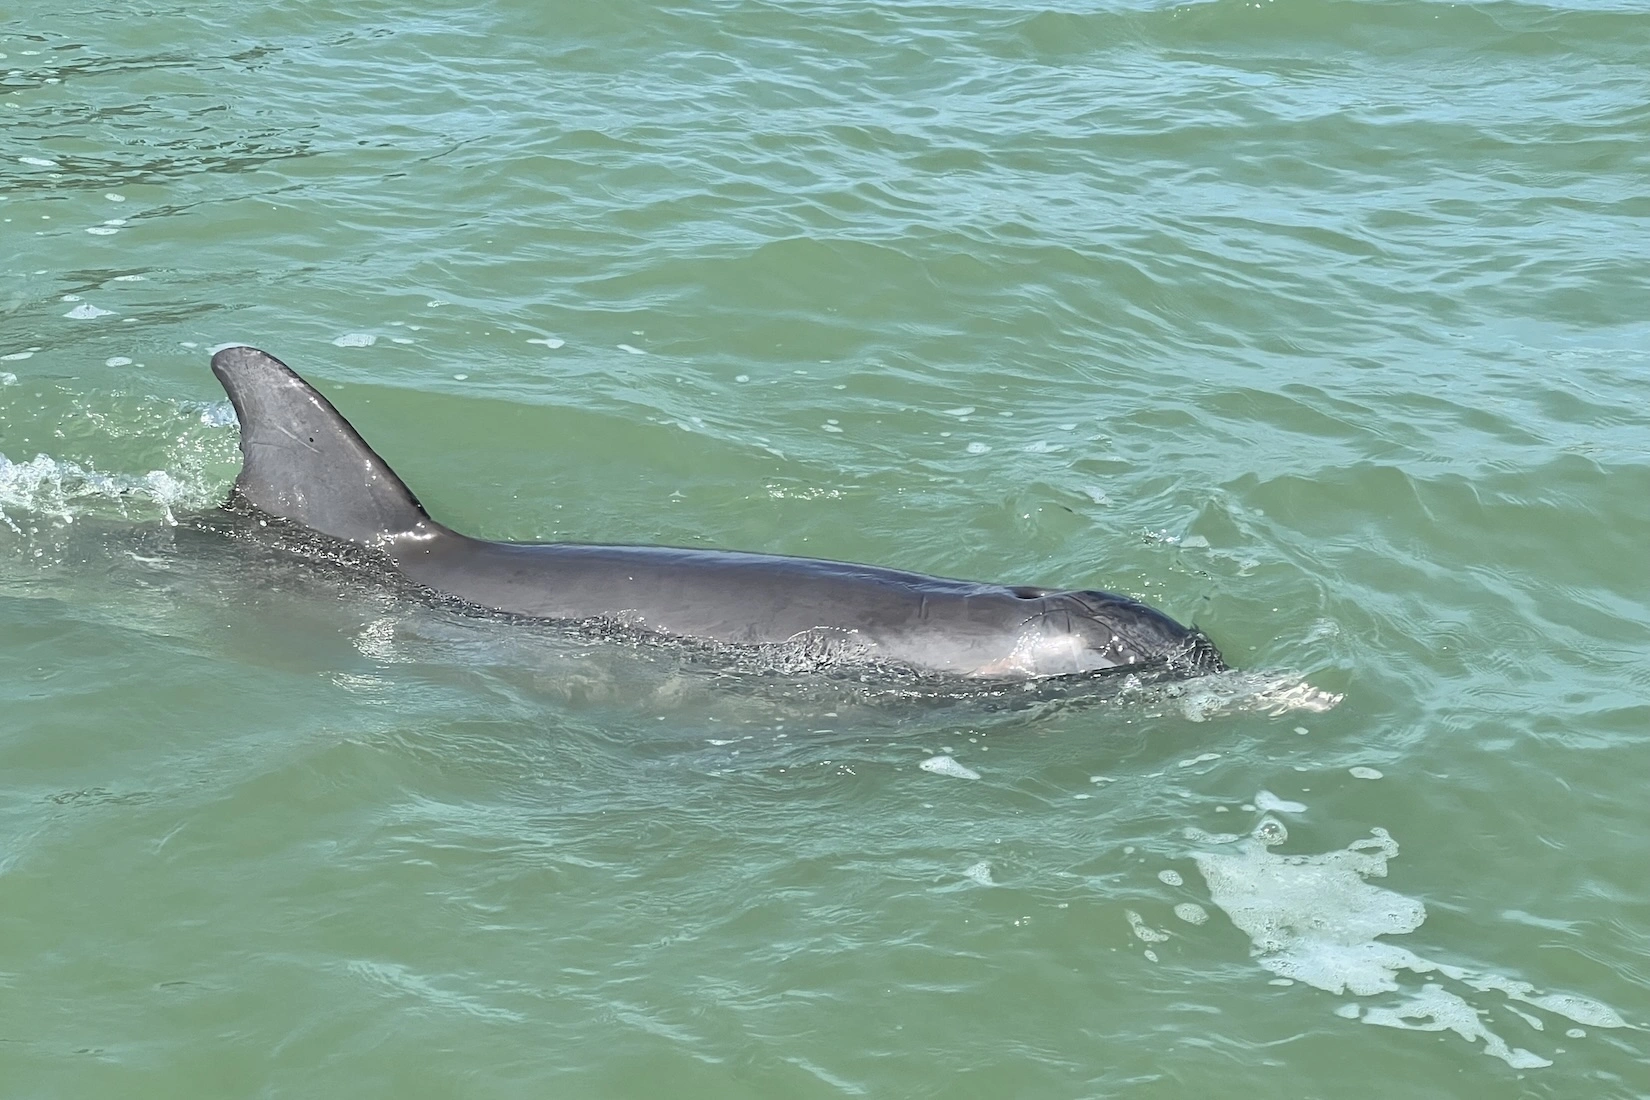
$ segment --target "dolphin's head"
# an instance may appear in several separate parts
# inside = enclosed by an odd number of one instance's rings
[[[1124,596],[1096,590],[1059,591],[1031,588],[1010,589],[1015,598],[1027,601],[1029,614],[1014,656],[985,675],[1016,671],[1033,676],[1069,675],[1130,668],[1164,671],[1176,676],[1193,677],[1223,671],[1227,666],[1215,646],[1201,631],[1187,628],[1152,608]]]

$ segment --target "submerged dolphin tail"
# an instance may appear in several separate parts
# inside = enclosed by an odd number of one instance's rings
[[[240,425],[243,468],[230,495],[230,503],[241,502],[331,536],[370,546],[431,524],[426,512],[406,486],[326,399],[283,363],[258,349],[238,345],[215,353],[210,364],[235,408]]]

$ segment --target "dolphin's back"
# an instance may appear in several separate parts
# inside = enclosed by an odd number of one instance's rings
[[[324,535],[370,548],[402,576],[425,588],[485,609],[544,619],[601,620],[713,643],[784,644],[828,651],[832,659],[881,660],[938,673],[996,678],[1075,674],[1158,661],[1180,675],[1197,675],[1224,667],[1208,639],[1134,600],[1099,591],[1062,591],[959,581],[843,562],[671,547],[501,543],[467,537],[432,520],[412,493],[329,402],[282,362],[256,348],[232,347],[214,354],[212,366],[239,414],[244,465],[229,502],[298,524]]]
[[[289,519],[321,533],[364,545],[374,545],[429,525],[429,518],[417,498],[326,399],[278,359],[254,348],[236,346],[215,353],[211,367],[229,395],[239,419],[244,463],[231,496],[272,515]]]

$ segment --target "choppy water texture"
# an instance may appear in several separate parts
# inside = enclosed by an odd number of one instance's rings
[[[1633,3],[883,4],[741,0],[663,7],[617,0],[111,5],[11,5],[0,18],[0,1089],[9,1096],[1639,1096],[1650,1094],[1650,802],[1650,508],[1650,10]],[[1200,624],[1243,672],[1101,702],[871,698],[848,682],[707,668],[678,653],[472,619],[191,525],[234,477],[236,428],[205,365],[210,347],[258,343],[314,376],[442,519],[479,535],[712,545],[858,559],[954,576],[1123,590]]]

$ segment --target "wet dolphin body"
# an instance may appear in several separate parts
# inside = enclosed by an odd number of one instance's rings
[[[1111,593],[963,582],[873,566],[773,555],[650,546],[494,543],[459,534],[432,519],[411,492],[326,399],[277,358],[247,346],[218,351],[211,365],[238,413],[244,464],[225,507],[264,513],[367,549],[416,585],[484,609],[545,620],[606,621],[669,636],[733,645],[789,645],[825,659],[885,663],[927,673],[993,679],[1067,676],[1135,666],[1191,677],[1226,667],[1208,638],[1135,601]]]

